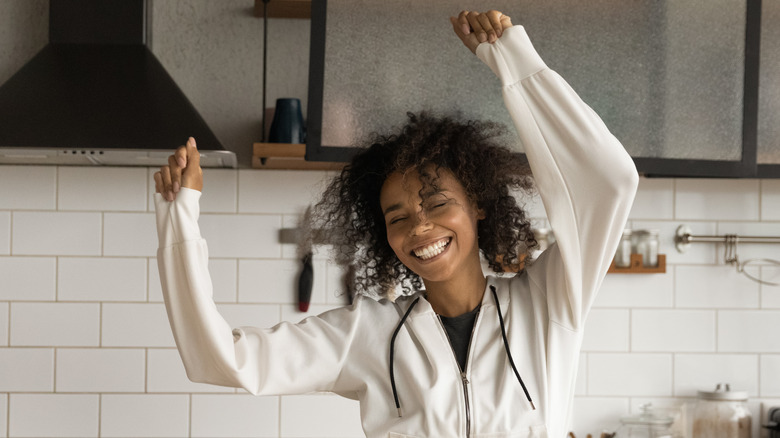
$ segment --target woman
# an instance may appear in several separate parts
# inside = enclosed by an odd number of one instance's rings
[[[530,187],[520,160],[491,141],[496,128],[491,124],[440,119],[426,114],[414,115],[399,134],[380,139],[354,159],[327,189],[319,206],[319,220],[332,226],[342,238],[338,258],[357,265],[359,295],[353,305],[308,318],[298,324],[282,323],[270,329],[247,327],[231,329],[214,308],[207,266],[207,249],[197,227],[198,205],[202,181],[194,139],[178,150],[155,176],[159,238],[158,262],[169,319],[189,377],[194,381],[244,388],[254,394],[284,394],[329,391],[360,401],[363,429],[368,437],[564,437],[567,430],[585,318],[612,258],[632,203],[638,179],[631,159],[593,111],[537,56],[522,26],[511,26],[510,18],[494,10],[483,14],[465,11],[451,20],[455,34],[501,78],[506,104],[516,126],[557,241],[532,263],[522,263],[535,244],[527,219],[510,194],[512,189]],[[480,251],[494,270],[520,270],[516,276],[484,277],[480,264]],[[400,292],[394,303],[384,296]]]

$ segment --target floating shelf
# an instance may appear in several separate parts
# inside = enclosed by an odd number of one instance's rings
[[[268,11],[268,18],[286,18],[311,19],[311,0],[270,0],[267,5]],[[263,17],[263,0],[255,0],[254,13],[255,17]]]
[[[658,255],[658,265],[654,267],[649,267],[643,266],[643,258],[641,254],[631,254],[630,267],[623,268],[615,266],[615,262],[613,261],[609,268],[608,273],[644,274],[651,273],[666,273],[666,257],[663,253]]]
[[[256,169],[275,169],[298,170],[341,170],[346,163],[336,162],[306,161],[305,156],[306,144],[268,143],[254,143],[253,148],[252,167]]]

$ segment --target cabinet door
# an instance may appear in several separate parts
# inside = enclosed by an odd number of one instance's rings
[[[524,24],[535,46],[550,67],[559,72],[596,111],[634,157],[641,172],[659,175],[741,176],[756,169],[743,145],[745,42],[747,0],[676,0],[671,2],[602,0],[582,2],[570,0],[521,1],[497,0],[489,6],[508,13],[516,24]],[[462,9],[480,8],[477,2],[441,0],[390,2],[379,0],[322,0],[313,4],[312,53],[309,105],[309,142],[306,155],[311,159],[342,159],[349,154],[349,147],[364,144],[367,136],[404,122],[406,112],[428,109],[443,113],[459,112],[463,117],[494,120],[511,127],[505,141],[522,153],[501,99],[499,84],[486,67],[468,53],[452,34],[448,18]]]
[[[780,1],[764,1],[762,5],[761,50],[759,89],[758,134],[758,152],[759,176],[780,178],[780,76],[780,33]]]

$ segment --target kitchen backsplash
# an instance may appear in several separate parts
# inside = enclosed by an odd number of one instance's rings
[[[161,437],[261,436],[266,437],[361,437],[358,403],[328,394],[256,398],[235,390],[188,382],[176,351],[162,302],[155,258],[156,244],[150,168],[95,168],[0,166],[0,436]],[[642,179],[629,225],[635,229],[656,228],[661,232],[660,252],[667,255],[667,274],[609,274],[588,320],[576,392],[572,430],[579,436],[599,433],[650,400],[657,406],[675,406],[722,381],[748,393],[756,420],[760,400],[780,397],[780,287],[757,284],[722,262],[722,245],[695,243],[685,255],[677,252],[672,239],[676,228],[684,223],[696,234],[780,235],[780,180]],[[278,229],[294,226],[300,214],[321,189],[326,172],[230,170],[207,169],[200,224],[210,246],[210,266],[218,306],[230,324],[267,326],[306,316],[297,311],[293,292],[298,266],[295,247],[278,243]],[[314,262],[315,287],[310,314],[344,304],[339,273],[322,250]],[[739,245],[740,258],[780,257],[778,245]],[[780,267],[757,264],[750,273],[780,283]],[[531,199],[529,209],[539,225],[547,222],[539,202]]]

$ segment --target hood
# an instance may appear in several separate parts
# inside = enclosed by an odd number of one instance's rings
[[[147,46],[147,0],[50,0],[49,44],[0,87],[0,164],[29,164],[159,166],[167,163],[167,156],[190,136],[195,137],[202,155],[201,164],[206,167],[236,167],[236,155],[224,148],[199,114]]]

